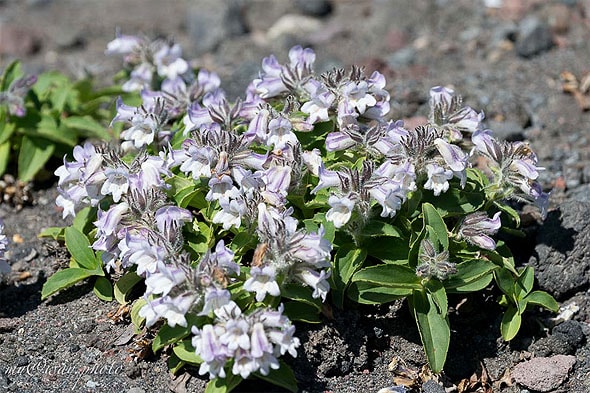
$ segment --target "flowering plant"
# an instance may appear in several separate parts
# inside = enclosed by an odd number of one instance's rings
[[[5,253],[8,247],[8,239],[4,232],[4,223],[2,219],[0,219],[0,277],[5,274],[10,273],[11,269],[10,265],[7,262],[5,258]]]
[[[106,107],[112,98],[125,93],[120,87],[111,87],[99,90],[94,89],[91,79],[85,79],[74,82],[59,72],[45,72],[39,75],[24,75],[20,63],[15,61],[6,67],[0,77],[0,176],[11,171],[23,182],[29,182],[45,169],[51,157],[61,158],[84,138],[107,139],[113,138],[104,127],[112,117],[112,111]]]
[[[296,392],[294,375],[280,357],[287,353],[296,357],[299,344],[292,321],[321,322],[321,310],[330,304],[340,308],[350,303],[379,304],[406,297],[415,318],[432,371],[442,371],[450,340],[447,294],[480,291],[495,282],[504,294],[500,302],[507,307],[500,332],[507,341],[518,333],[522,314],[529,305],[540,305],[556,311],[557,303],[546,293],[534,290],[532,268],[517,268],[507,246],[493,237],[504,226],[519,225],[519,215],[504,202],[508,199],[535,203],[545,212],[548,198],[536,181],[539,169],[535,155],[525,143],[498,142],[482,125],[483,115],[465,105],[449,87],[431,88],[429,123],[408,130],[401,121],[388,120],[390,95],[385,89],[385,77],[376,71],[367,77],[358,67],[318,75],[313,71],[314,51],[294,46],[285,65],[272,56],[263,59],[261,75],[248,86],[245,98],[229,103],[214,72],[190,70],[177,44],[121,35],[108,45],[107,53],[123,55],[130,78],[122,88],[141,91],[142,105],[132,107],[119,98],[113,123],[124,124],[118,144],[75,146],[72,158],[56,171],[62,215],[75,217],[72,227],[48,230],[45,234],[64,239],[72,257],[70,267],[51,276],[43,288],[44,298],[87,277],[96,276],[95,291],[101,298],[129,302],[131,290],[141,281],[146,285],[143,297],[135,301],[131,314],[136,326],[154,330],[153,351],[173,346],[173,370],[186,363],[199,364],[199,373],[211,377],[207,392],[232,390],[244,378],[256,376]]]

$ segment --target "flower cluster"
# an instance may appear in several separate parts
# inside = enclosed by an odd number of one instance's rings
[[[278,310],[260,309],[245,316],[235,302],[229,302],[215,310],[214,324],[207,324],[199,328],[193,326],[192,331],[193,335],[192,344],[203,361],[199,370],[200,375],[209,373],[210,377],[226,377],[225,365],[233,359],[231,372],[235,375],[239,375],[244,379],[254,372],[259,372],[263,375],[268,375],[271,369],[279,369],[278,357],[288,352],[291,356],[297,357],[296,349],[301,344],[294,334],[295,328],[288,319],[283,315],[281,306]]]
[[[361,69],[334,70],[318,76],[314,71],[315,54],[310,48],[293,47],[285,65],[272,56],[263,59],[260,75],[248,86],[245,97],[229,103],[216,75],[201,69],[196,75],[181,56],[180,47],[172,42],[120,35],[108,45],[107,53],[124,55],[130,75],[124,90],[141,90],[142,106],[132,108],[119,98],[114,122],[124,123],[120,146],[76,146],[72,161],[66,161],[56,172],[63,216],[74,216],[84,206],[96,207],[94,250],[100,251],[107,271],[129,271],[144,278],[146,288],[139,314],[150,328],[163,319],[171,327],[190,328],[201,374],[223,379],[230,373],[245,379],[253,373],[267,375],[279,366],[278,357],[288,353],[295,357],[299,344],[291,320],[299,317],[293,304],[319,311],[333,288],[342,296],[358,272],[375,268],[384,256],[373,249],[372,236],[379,242],[394,236],[401,250],[393,250],[396,266],[411,272],[407,289],[434,279],[443,283],[470,262],[482,263],[479,252],[495,252],[494,236],[502,224],[495,204],[508,197],[534,202],[544,208],[548,197],[536,181],[539,169],[536,157],[526,144],[499,142],[482,125],[484,115],[463,104],[453,90],[441,86],[430,89],[430,122],[409,130],[402,121],[389,120],[390,99],[384,76],[377,71],[366,77]],[[387,297],[387,288],[374,290],[374,276],[362,282],[355,289],[380,298]],[[489,177],[474,175],[477,155],[489,159]],[[353,246],[365,252],[343,262],[336,261]],[[441,212],[430,206],[438,200],[459,210]],[[448,231],[445,220],[457,224]],[[458,256],[458,248],[470,249]]]
[[[4,232],[4,223],[0,218],[0,275],[9,273],[11,270],[10,266],[7,262],[4,255],[7,249],[8,245],[8,239]]]
[[[15,80],[12,82],[6,91],[0,91],[0,106],[6,106],[10,114],[19,117],[25,116],[26,112],[25,104],[24,100],[32,86],[36,83],[37,79],[36,75],[30,75]]]

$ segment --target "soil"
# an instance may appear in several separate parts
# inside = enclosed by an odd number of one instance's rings
[[[502,309],[495,303],[498,293],[491,289],[476,295],[450,298],[451,346],[443,376],[433,379],[423,367],[426,362],[414,321],[403,302],[377,307],[352,307],[345,310],[333,309],[333,317],[318,325],[297,325],[302,344],[298,358],[286,360],[293,366],[302,392],[398,392],[405,383],[408,391],[441,392],[447,391],[524,393],[529,391],[590,392],[590,303],[588,295],[590,284],[589,214],[590,202],[590,121],[588,85],[571,95],[562,89],[562,73],[568,71],[580,81],[590,66],[590,2],[586,0],[422,0],[408,1],[376,0],[289,1],[259,0],[177,0],[164,2],[156,0],[0,0],[0,69],[12,59],[20,57],[29,73],[59,68],[75,78],[90,73],[103,85],[120,66],[119,59],[105,57],[103,51],[118,27],[126,34],[173,37],[185,48],[184,57],[219,74],[230,96],[238,97],[258,71],[261,59],[272,53],[285,62],[288,50],[295,43],[314,47],[319,71],[356,64],[365,66],[367,74],[376,68],[386,75],[392,98],[392,118],[404,118],[408,124],[418,124],[427,114],[428,88],[437,85],[453,86],[468,105],[486,112],[487,125],[505,140],[527,140],[546,169],[539,178],[545,190],[552,192],[550,213],[544,225],[533,208],[521,210],[526,239],[508,239],[520,265],[532,264],[538,272],[538,286],[555,295],[564,310],[559,316],[533,309],[525,315],[521,332],[510,344],[502,341],[499,330]],[[206,381],[191,367],[174,376],[167,371],[167,353],[150,354],[130,335],[128,319],[114,317],[119,305],[98,300],[86,282],[41,302],[40,290],[47,277],[68,263],[67,251],[59,244],[36,236],[45,227],[66,225],[55,205],[56,184],[33,184],[33,204],[18,210],[8,203],[0,204],[0,216],[6,223],[6,233],[12,241],[8,255],[13,272],[0,286],[0,392],[203,392]],[[529,386],[514,367],[533,358],[558,360],[553,355],[574,355],[575,364],[552,383]],[[254,380],[238,387],[237,392],[281,392],[276,388]]]

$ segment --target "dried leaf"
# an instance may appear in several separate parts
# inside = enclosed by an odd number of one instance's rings
[[[174,392],[175,393],[187,393],[187,388],[186,386],[191,377],[192,376],[188,373],[187,372],[174,376],[172,373],[171,376],[174,379],[170,382],[169,387],[170,391]]]
[[[23,272],[21,272],[16,279],[16,281],[23,281],[31,277],[33,277],[32,276],[31,272],[27,271]]]
[[[130,342],[135,334],[135,328],[132,323],[125,328],[125,329],[116,339],[113,343],[113,345],[118,346],[125,345]]]

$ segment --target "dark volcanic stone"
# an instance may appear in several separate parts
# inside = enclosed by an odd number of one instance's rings
[[[519,29],[515,47],[518,54],[523,57],[531,57],[549,49],[553,46],[553,37],[550,26],[536,17],[528,17],[523,19],[519,26]]]
[[[429,380],[423,384],[422,387],[422,392],[425,393],[445,393],[445,389],[443,387],[433,380]]]
[[[295,0],[295,5],[302,13],[313,16],[317,16],[321,17],[326,16],[331,13],[332,9],[331,1],[326,0]]]
[[[535,268],[539,285],[542,289],[552,294],[558,299],[563,298],[566,294],[584,290],[590,284],[590,203],[575,201],[568,201],[560,205],[557,210],[550,212],[546,220],[539,230],[535,252],[528,263]]]
[[[553,335],[558,336],[556,335],[563,336],[564,340],[576,347],[582,344],[585,338],[581,324],[577,321],[573,320],[568,320],[556,326],[552,331]]]

